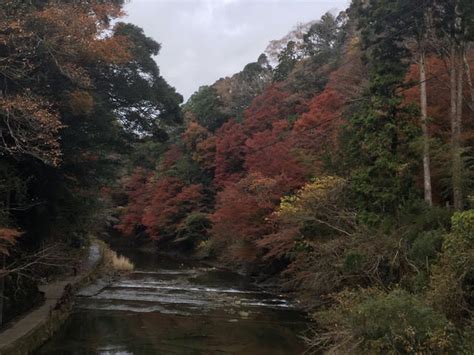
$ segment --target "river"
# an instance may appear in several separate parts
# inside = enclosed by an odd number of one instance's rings
[[[36,354],[119,354],[123,355],[160,354],[238,354],[253,355],[301,354],[305,348],[299,334],[307,328],[308,323],[304,316],[287,299],[267,292],[255,286],[246,278],[238,274],[192,263],[187,263],[166,257],[136,251],[126,250],[121,252],[135,263],[135,271],[108,281],[102,280],[80,291],[76,297],[73,313],[65,324]]]

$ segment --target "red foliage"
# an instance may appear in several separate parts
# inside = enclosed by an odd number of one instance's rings
[[[156,182],[153,180],[153,174],[142,169],[138,169],[135,173],[126,180],[124,187],[129,200],[117,228],[121,232],[127,236],[135,236],[141,230],[146,230],[147,234],[153,239],[157,239],[164,235],[172,234],[189,212],[200,210],[202,206],[203,194],[201,185],[187,185],[177,178],[171,177],[166,177]]]
[[[199,164],[203,170],[213,173],[215,169],[216,141],[216,137],[211,134],[208,130],[192,120],[188,125],[187,129],[182,137],[187,151],[191,156],[193,160]]]
[[[218,131],[216,135],[216,156],[215,161],[216,165],[215,180],[216,185],[220,187],[224,186],[227,182],[236,182],[243,176],[244,172],[243,170],[246,151],[245,140],[246,142],[247,137],[243,130],[242,125],[232,120],[230,120],[223,125]]]
[[[450,103],[450,95],[448,65],[444,60],[434,57],[428,57],[426,61],[426,77],[428,78],[427,87],[428,115],[431,119],[429,122],[429,127],[431,135],[449,135],[451,130],[449,117]],[[416,84],[420,81],[418,64],[412,64],[405,80],[408,83],[413,82],[414,86],[410,89],[403,92],[403,94],[407,103],[413,103],[419,106],[420,100],[420,86]],[[472,139],[472,111],[467,108],[463,110],[463,124],[465,124],[463,134],[463,139]],[[464,95],[466,104],[471,102],[470,89],[465,79]],[[468,55],[468,62],[474,61],[474,52],[471,51]],[[471,65],[471,76],[474,77],[474,69]]]
[[[244,124],[245,130],[249,135],[254,133],[272,129],[272,122],[279,120],[285,120],[289,119],[291,115],[295,113],[293,108],[289,93],[283,91],[279,85],[275,84],[267,88],[264,93],[254,99],[251,105],[244,113]]]
[[[131,176],[125,179],[124,184],[124,190],[128,198],[128,203],[121,217],[120,222],[116,227],[120,232],[126,236],[133,237],[135,236],[138,230],[142,225],[142,219],[145,209],[149,205],[150,199],[149,183],[152,175],[149,171],[142,169],[137,169]]]
[[[212,234],[217,240],[222,247],[226,247],[229,251],[226,255],[230,260],[237,261],[252,261],[257,255],[257,249],[254,243],[258,237],[269,233],[269,226],[266,222],[266,218],[272,212],[280,197],[275,180],[265,177],[257,173],[247,176],[234,185],[227,185],[224,190],[218,194],[215,213],[210,216],[213,224]]]
[[[165,172],[169,170],[174,166],[177,161],[181,159],[183,155],[183,151],[180,147],[176,145],[172,145],[168,150],[163,156],[160,162],[159,166],[159,170]]]
[[[314,97],[309,103],[309,111],[301,116],[296,122],[294,126],[294,135],[295,141],[298,147],[306,149],[313,153],[319,154],[336,148],[338,133],[343,124],[343,120],[341,116],[341,112],[344,102],[341,95],[331,89],[326,89],[320,94]]]
[[[293,151],[294,142],[289,138],[290,130],[290,124],[285,120],[280,120],[273,123],[272,130],[257,133],[251,138],[246,141],[248,152],[245,162],[245,168],[250,173],[259,173],[266,177],[272,178],[276,180],[282,194],[288,193],[295,188],[299,187],[305,182],[307,173],[305,167],[297,160]]]
[[[433,78],[427,85],[428,115],[434,119],[430,121],[429,129],[431,134],[438,134],[444,132],[448,132],[450,129],[449,117],[450,99],[450,90],[448,85],[445,84],[449,82],[449,74],[447,70],[446,64],[442,59],[431,57],[426,60],[426,72],[427,78]],[[411,103],[419,105],[420,101],[420,89],[419,85],[414,85],[411,89],[403,91],[403,94],[407,103]],[[419,68],[417,64],[412,64],[405,80],[408,82],[418,83],[420,79],[419,74]]]
[[[279,144],[280,137],[279,135],[290,129],[290,121],[292,117],[304,110],[304,106],[287,92],[283,91],[280,85],[276,84],[267,88],[264,93],[254,99],[251,105],[244,113],[244,119],[242,123],[237,123],[232,120],[223,125],[216,135],[216,186],[221,187],[230,182],[235,183],[248,172],[259,171],[269,176],[276,174],[283,174],[288,171],[294,160],[290,153],[289,143]],[[258,158],[265,159],[272,156],[267,168],[259,167]],[[296,168],[289,176],[300,175],[301,168]],[[260,149],[267,144],[273,148],[265,149]],[[248,152],[252,153],[252,157],[246,158]],[[282,162],[282,167],[278,167],[278,160]],[[288,157],[288,162],[283,162],[284,157]],[[261,163],[265,166],[265,160]],[[260,154],[256,154],[257,149]]]
[[[166,177],[153,186],[150,202],[145,209],[143,214],[142,223],[146,228],[148,235],[153,239],[158,239],[164,236],[172,235],[175,230],[186,216],[189,212],[200,210],[202,203],[203,196],[202,191],[202,185],[192,185],[186,186],[183,182],[176,178],[172,177]]]

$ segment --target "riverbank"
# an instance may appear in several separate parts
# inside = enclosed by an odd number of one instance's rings
[[[89,246],[89,252],[87,256],[83,261],[76,276],[67,277],[59,281],[41,286],[40,291],[44,293],[45,300],[43,304],[17,320],[12,322],[9,327],[0,333],[0,355],[21,355],[30,353],[50,338],[59,328],[68,317],[72,308],[74,291],[95,279],[103,260],[105,244],[95,241]]]

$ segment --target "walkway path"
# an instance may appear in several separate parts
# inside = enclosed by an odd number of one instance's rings
[[[51,335],[68,316],[68,309],[62,309],[61,304],[63,296],[67,297],[66,293],[70,291],[65,289],[80,283],[91,275],[102,258],[99,244],[94,243],[90,246],[88,257],[84,260],[79,269],[77,276],[72,276],[60,281],[42,286],[40,287],[40,291],[44,292],[45,300],[41,306],[11,324],[11,326],[0,333],[0,355],[21,354],[27,354],[43,342],[48,339]]]

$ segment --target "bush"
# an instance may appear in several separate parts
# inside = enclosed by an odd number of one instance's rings
[[[386,295],[380,296],[367,300],[356,307],[350,318],[350,325],[355,338],[361,341],[361,349],[370,353],[417,354],[424,353],[428,354],[454,351],[456,337],[454,327],[442,314],[436,313],[433,309],[426,306],[413,296],[403,291],[396,290]]]
[[[415,263],[418,267],[429,266],[429,262],[430,262],[436,259],[441,249],[443,243],[444,235],[444,230],[435,230],[431,231],[422,233],[415,239],[410,248],[408,254],[409,259]]]
[[[199,244],[199,243],[208,239],[208,230],[211,226],[211,223],[209,219],[207,214],[199,212],[192,212],[186,217],[178,229],[178,237],[181,239],[186,240],[187,244],[192,248],[196,248]]]
[[[402,290],[395,290],[389,293],[373,288],[354,291],[343,291],[333,297],[336,302],[334,306],[317,314],[316,318],[322,331],[316,332],[314,337],[308,340],[314,350],[320,351],[322,346],[331,353],[342,354],[377,354],[381,353],[392,354],[428,354],[455,353],[460,342],[455,328],[444,316],[426,305],[414,296]]]
[[[435,308],[445,313],[447,317],[455,321],[459,321],[471,311],[474,305],[474,210],[471,210],[454,214],[452,218],[452,228],[451,233],[447,234],[444,241],[442,249],[442,254],[439,263],[433,267],[428,298]]]

